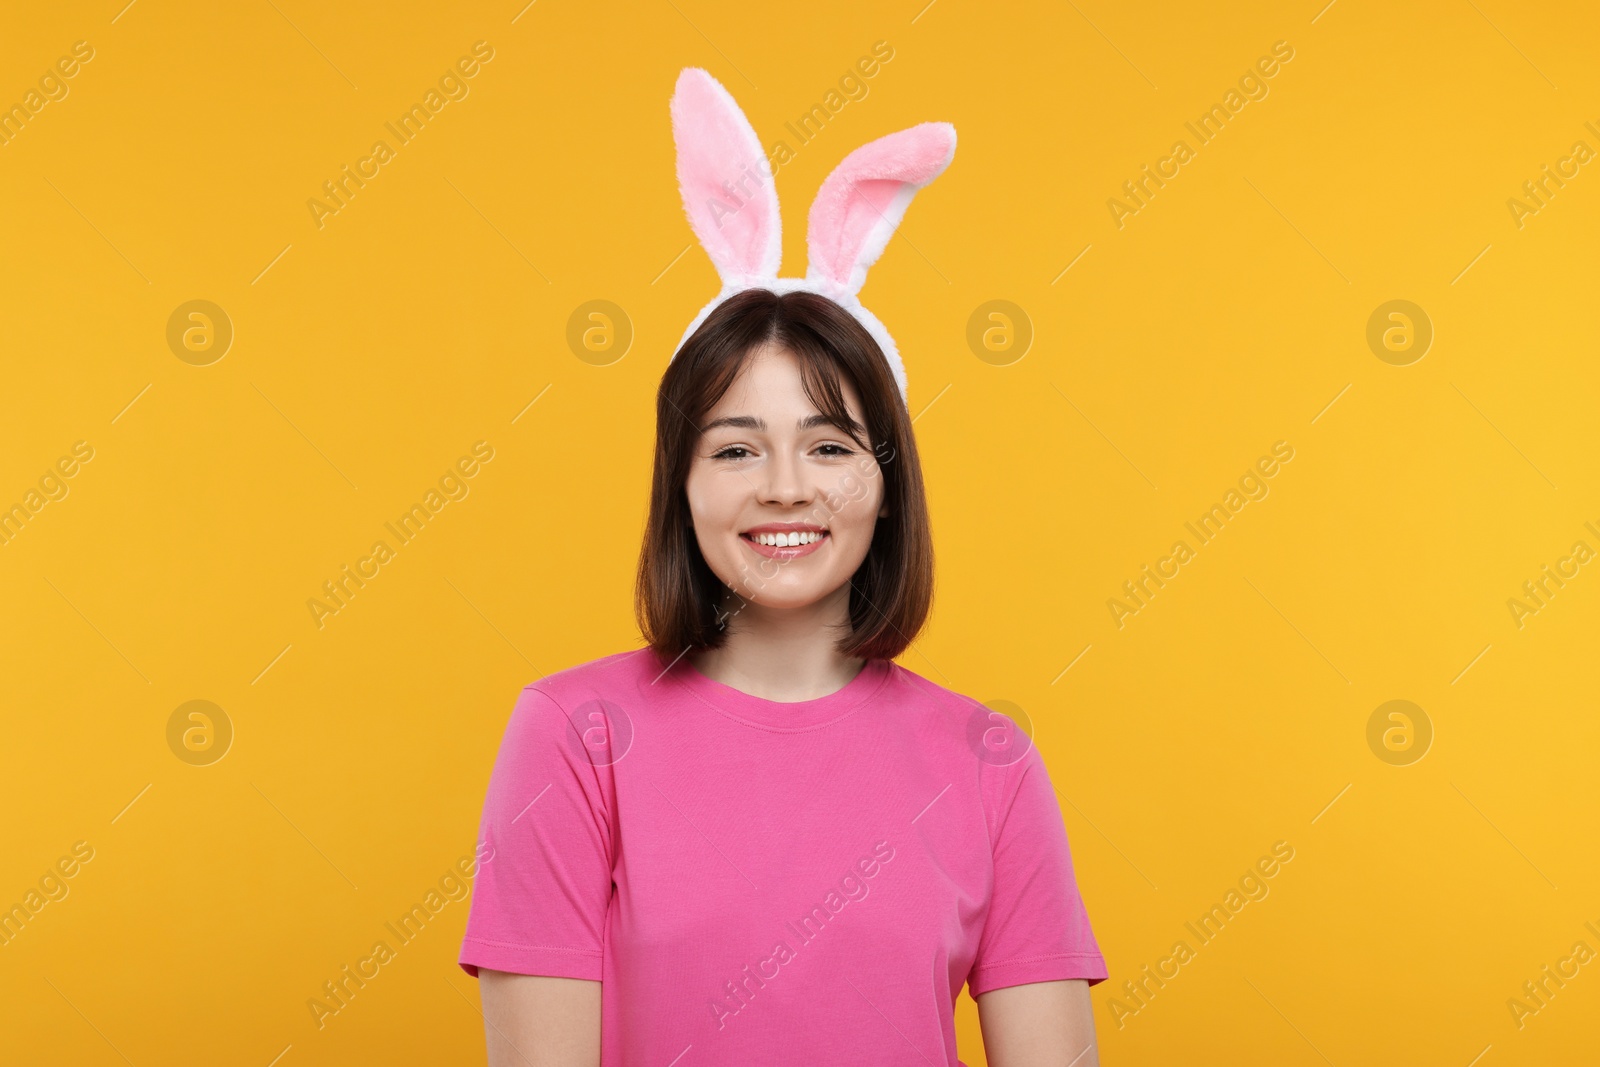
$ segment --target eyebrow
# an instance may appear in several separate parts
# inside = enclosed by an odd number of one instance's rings
[[[722,426],[759,431],[766,431],[765,421],[758,417],[746,415],[723,416],[706,424],[701,428],[703,433]],[[836,426],[832,419],[823,414],[815,413],[797,421],[797,430],[803,432],[821,426]]]

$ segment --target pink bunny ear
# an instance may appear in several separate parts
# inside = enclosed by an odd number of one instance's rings
[[[781,228],[776,188],[768,159],[750,123],[727,90],[704,69],[690,67],[681,71],[671,103],[672,126],[677,150],[677,176],[685,209],[694,232],[726,284],[776,276],[781,256]]]
[[[858,292],[864,283],[867,269],[878,259],[899,224],[915,192],[941,174],[952,159],[956,143],[955,129],[950,123],[928,122],[880,138],[852,151],[824,181],[811,208],[808,223],[808,279],[823,279],[850,294]]]

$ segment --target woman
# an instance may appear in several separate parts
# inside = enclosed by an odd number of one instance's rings
[[[932,551],[924,492],[897,353],[853,298],[882,226],[834,262],[844,278],[772,279],[776,203],[745,202],[760,220],[733,249],[696,218],[680,129],[680,177],[692,221],[728,284],[696,321],[665,373],[658,393],[655,473],[635,604],[647,646],[563,670],[523,689],[509,723],[484,804],[480,866],[460,964],[479,977],[493,1067],[906,1064],[958,1067],[953,1008],[964,984],[975,998],[991,1067],[1086,1067],[1097,1062],[1087,988],[1108,974],[1078,894],[1060,811],[1042,757],[1013,722],[892,662],[921,630],[932,598]]]

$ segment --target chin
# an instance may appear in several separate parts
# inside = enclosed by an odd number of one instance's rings
[[[826,598],[827,593],[785,593],[775,594],[759,591],[745,598],[761,607],[776,610],[793,610],[807,608]]]
[[[765,608],[776,610],[792,610],[810,607],[835,594],[842,585],[825,588],[820,586],[799,588],[795,587],[774,588],[771,582],[757,583],[753,589],[743,589],[734,585],[734,590],[747,601]]]

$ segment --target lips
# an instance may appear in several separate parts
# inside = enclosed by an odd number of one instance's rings
[[[755,527],[740,534],[741,540],[755,553],[766,558],[782,561],[794,560],[813,553],[830,539],[829,531],[813,525],[801,523],[768,523]],[[761,539],[772,541],[797,540],[807,538],[815,538],[799,544],[762,544]]]

